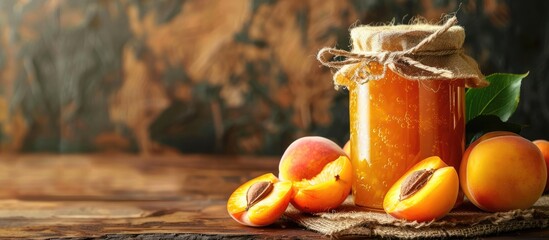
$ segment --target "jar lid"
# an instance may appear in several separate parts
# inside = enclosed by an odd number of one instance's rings
[[[423,40],[441,28],[441,26],[433,25],[404,25],[382,26],[361,26],[353,28],[350,33],[353,47],[353,52],[359,52],[363,51],[370,52],[393,51],[400,51],[407,50],[418,45]],[[420,50],[424,51],[453,50],[461,49],[465,38],[465,30],[460,26],[453,26],[440,35],[433,41],[426,45]]]
[[[372,79],[366,79],[369,77],[374,80],[382,79],[356,73],[362,68],[366,67],[365,63],[378,62],[402,77],[412,80],[463,79],[467,87],[475,88],[487,86],[489,84],[480,70],[476,61],[463,52],[462,48],[465,37],[465,32],[462,26],[453,26],[458,20],[454,17],[441,26],[437,25],[420,24],[408,25],[378,26],[361,26],[351,29],[352,50],[350,53],[335,49],[339,53],[344,52],[348,54],[335,54],[347,57],[347,61],[338,62],[341,66],[334,78],[335,84],[347,86],[353,82],[362,83]],[[319,60],[328,66],[333,66],[322,61],[321,56],[323,49],[319,54]],[[365,78],[365,81],[357,81],[356,77]],[[340,63],[349,63],[343,65]]]

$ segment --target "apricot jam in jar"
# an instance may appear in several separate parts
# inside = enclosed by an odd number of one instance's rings
[[[365,84],[354,84],[349,86],[350,96],[350,120],[351,160],[355,171],[353,192],[356,204],[373,208],[381,208],[383,199],[388,190],[408,169],[421,160],[431,156],[438,156],[451,166],[458,167],[464,150],[465,125],[464,106],[464,82],[459,80],[430,80],[416,81],[404,78],[388,70],[383,79]]]
[[[381,208],[386,192],[408,169],[418,162],[430,156],[438,156],[449,165],[459,168],[465,142],[465,87],[481,87],[487,84],[475,61],[463,53],[462,46],[465,36],[463,28],[446,23],[445,26],[424,25],[368,26],[357,27],[351,30],[353,49],[350,53],[335,49],[323,49],[324,53],[319,53],[319,59],[324,65],[340,68],[334,76],[335,85],[346,87],[349,91],[351,158],[354,170],[353,196],[356,205],[377,209]],[[327,53],[347,57],[344,61],[326,62],[323,55]]]

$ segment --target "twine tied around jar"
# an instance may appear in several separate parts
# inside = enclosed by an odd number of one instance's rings
[[[463,48],[455,49],[448,49],[432,51],[422,51],[423,48],[431,43],[457,23],[457,19],[455,16],[447,20],[441,28],[429,35],[416,45],[406,50],[398,51],[381,51],[371,52],[367,51],[351,52],[339,49],[325,47],[318,52],[317,59],[322,65],[332,68],[339,69],[347,65],[354,64],[360,64],[353,74],[353,80],[360,84],[364,84],[371,80],[381,80],[385,75],[387,67],[394,69],[394,64],[406,64],[417,69],[425,71],[435,76],[446,78],[454,78],[455,74],[451,71],[444,68],[429,66],[417,61],[412,57],[429,56],[444,56],[463,53]],[[371,62],[376,62],[383,66],[381,74],[374,74],[369,71],[369,66]],[[419,80],[426,79],[432,79],[432,76],[413,76],[413,79]],[[341,61],[330,60],[336,57],[344,57],[345,59]]]

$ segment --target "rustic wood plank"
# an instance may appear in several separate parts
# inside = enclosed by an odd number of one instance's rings
[[[0,208],[4,209],[0,214],[0,236],[7,237],[38,238],[63,237],[78,237],[125,236],[130,237],[137,234],[201,234],[223,236],[241,236],[290,237],[316,238],[323,237],[319,234],[302,229],[290,223],[281,221],[269,227],[259,228],[245,227],[231,220],[226,211],[224,200],[157,201],[105,202],[97,202],[73,201],[69,202],[53,201],[29,201],[5,200],[0,202]]]
[[[287,222],[279,222],[267,228],[253,228],[242,226],[232,220],[226,211],[226,201],[231,192],[244,182],[266,172],[276,173],[278,158],[235,157],[191,155],[185,156],[142,157],[142,156],[110,154],[78,155],[58,155],[38,154],[36,155],[0,155],[0,187],[0,211],[0,236],[11,238],[101,237],[114,239],[171,237],[175,238],[196,237],[208,237],[219,236],[235,238],[248,238],[252,236],[261,236],[274,238],[320,238],[320,234],[305,230]]]
[[[277,239],[321,239],[327,237],[315,232],[306,230],[292,223],[282,220],[268,227],[254,228],[243,226],[232,220],[226,211],[226,201],[231,192],[244,182],[251,178],[266,172],[276,173],[278,157],[267,157],[205,156],[199,155],[181,156],[145,157],[129,155],[97,154],[89,155],[58,155],[39,154],[35,155],[0,155],[0,229],[0,238],[71,238],[82,239],[98,237],[108,239],[158,239],[163,238],[184,239],[188,238],[199,239],[245,239],[257,237]],[[486,239],[532,238],[549,236],[549,229],[516,232],[487,238]]]
[[[267,172],[272,172],[276,174],[278,158],[271,158],[207,156],[197,155],[166,157],[141,157],[129,155],[96,154],[92,155],[24,155],[0,156],[0,186],[6,186],[0,189],[0,198],[38,199],[107,200],[168,200],[201,198],[226,199],[231,192],[244,182],[254,177]]]

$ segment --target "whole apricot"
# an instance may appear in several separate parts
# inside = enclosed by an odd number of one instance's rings
[[[310,179],[318,175],[327,164],[337,159],[341,156],[346,156],[346,154],[341,147],[332,141],[326,138],[317,136],[308,136],[296,140],[291,144],[288,147],[281,158],[279,165],[279,176],[280,180],[298,181],[305,179]]]
[[[465,171],[464,169],[463,171],[463,167],[465,160],[469,158],[468,157],[472,149],[481,142],[495,137],[511,135],[514,136],[520,136],[517,134],[512,132],[506,131],[493,131],[484,134],[468,146],[463,155],[462,160],[460,167],[460,171],[459,176],[463,175]],[[460,178],[460,186],[464,186],[467,185],[467,178]],[[468,196],[468,189],[463,187],[461,187],[462,191],[461,192],[465,193],[466,196]],[[463,196],[462,199],[460,200],[463,200]]]
[[[549,174],[549,141],[545,140],[536,140],[532,142],[541,150],[539,151],[541,151],[545,161],[548,174]],[[549,191],[549,177],[548,177],[545,188],[545,192]]]
[[[529,208],[537,201],[543,192],[547,179],[547,171],[543,157],[539,149],[532,142],[517,135],[510,134],[493,137],[481,140],[475,144],[471,144],[464,155],[460,168],[460,180],[461,186],[467,197],[472,203],[483,210],[493,212]]]

